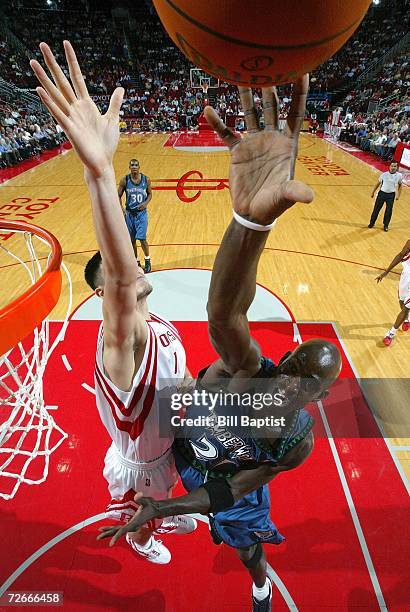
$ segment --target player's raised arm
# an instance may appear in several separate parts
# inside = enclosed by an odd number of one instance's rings
[[[257,266],[271,228],[276,219],[297,202],[311,202],[314,194],[310,188],[302,182],[293,180],[299,133],[304,117],[309,77],[306,75],[294,84],[292,102],[284,134],[278,131],[278,101],[275,88],[263,89],[263,109],[266,129],[260,130],[251,88],[239,88],[241,102],[247,124],[248,136],[243,139],[237,138],[210,106],[205,109],[205,115],[209,124],[215,129],[231,150],[230,187],[234,213],[234,218],[226,231],[214,264],[208,302],[209,331],[213,345],[223,360],[223,365],[231,375],[241,373],[245,376],[255,374],[259,368],[260,353],[258,348],[251,338],[246,314],[255,296]],[[211,368],[209,376],[213,376]]]
[[[84,166],[85,179],[90,193],[95,231],[102,258],[104,281],[104,302],[103,306],[105,342],[104,362],[109,372],[110,351],[114,354],[113,362],[117,359],[120,351],[122,359],[122,372],[111,375],[111,379],[122,388],[129,386],[135,368],[134,359],[134,345],[146,341],[146,324],[136,311],[137,302],[136,281],[139,274],[124,219],[119,206],[113,162],[113,157],[119,141],[118,121],[124,90],[118,87],[112,95],[107,113],[102,116],[89,95],[72,46],[67,40],[63,42],[71,83],[66,77],[47,44],[41,42],[40,47],[45,62],[52,76],[52,81],[37,60],[31,60],[31,66],[42,86],[36,89],[42,101],[63,129]]]

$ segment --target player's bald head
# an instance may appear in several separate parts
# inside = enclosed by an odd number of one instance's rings
[[[340,352],[333,343],[317,339],[304,342],[293,351],[283,356],[279,364],[275,377],[275,382],[280,394],[284,397],[283,407],[291,408],[303,406],[312,401],[317,401],[325,398],[328,394],[328,389],[340,374],[342,363]]]
[[[304,342],[294,350],[293,355],[297,360],[301,367],[301,372],[307,376],[315,376],[319,378],[324,385],[329,386],[336,380],[340,373],[342,365],[341,355],[339,349],[331,342],[319,339],[315,339]]]

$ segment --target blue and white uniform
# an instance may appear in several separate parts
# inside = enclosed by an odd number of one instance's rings
[[[137,184],[132,181],[131,174],[126,175],[126,183],[125,187],[126,199],[125,220],[132,241],[139,240],[146,240],[148,223],[148,216],[147,209],[139,210],[139,207],[145,203],[149,197],[148,190],[148,179],[142,172],[140,175],[140,182]]]
[[[262,465],[276,466],[284,455],[304,439],[312,429],[314,422],[310,414],[302,408],[288,415],[286,427],[275,445],[273,440],[258,439],[247,432],[229,431],[229,427],[225,428],[206,426],[199,428],[198,435],[190,429],[189,437],[176,438],[174,442],[174,452],[177,469],[186,490],[191,491],[199,487],[211,478],[225,477],[230,478],[243,469],[254,469]],[[211,534],[216,544],[223,542],[235,548],[245,548],[258,543],[267,543],[280,544],[284,539],[270,518],[270,505],[269,486],[265,485],[245,496],[230,508],[210,516]],[[261,368],[256,378],[271,378],[277,368],[272,361],[262,357]],[[187,409],[186,418],[198,416],[198,406]],[[198,386],[201,390],[200,381],[206,370],[199,374]]]

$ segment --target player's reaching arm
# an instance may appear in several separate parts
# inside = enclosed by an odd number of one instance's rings
[[[410,253],[410,239],[405,244],[403,248],[394,258],[390,264],[383,273],[382,273],[375,279],[378,283],[382,281],[403,259],[407,255]]]
[[[221,511],[232,506],[246,495],[271,481],[275,477],[282,472],[291,470],[302,464],[313,450],[313,436],[311,432],[300,444],[286,454],[281,465],[276,466],[264,465],[252,470],[243,470],[228,480],[223,478],[210,480],[202,486],[185,495],[165,500],[155,500],[138,494],[134,499],[140,504],[140,508],[131,520],[124,526],[103,527],[99,529],[100,533],[97,539],[111,538],[110,545],[112,546],[117,540],[128,532],[135,531],[150,520],[157,518],[163,518],[174,515],[198,513],[205,514]]]
[[[237,138],[225,125],[213,109],[208,106],[204,111],[208,122],[231,149],[230,187],[235,216],[226,231],[214,264],[209,294],[208,309],[209,331],[212,343],[222,360],[209,368],[203,381],[211,382],[221,368],[227,370],[231,376],[243,377],[255,375],[260,366],[260,349],[250,337],[247,313],[255,295],[257,267],[273,222],[296,202],[310,203],[315,195],[305,183],[293,180],[300,128],[304,118],[309,76],[305,75],[294,84],[292,102],[284,133],[278,132],[278,99],[274,88],[263,88],[263,102],[265,129],[260,131],[251,88],[240,88],[241,103],[245,116],[249,135],[242,139]]]
[[[111,380],[120,388],[127,390],[131,384],[135,368],[135,347],[145,345],[147,332],[145,320],[137,311],[137,299],[136,282],[139,274],[125,222],[119,206],[113,162],[113,157],[119,141],[119,114],[124,92],[123,88],[117,88],[112,95],[107,113],[102,116],[89,95],[73,49],[69,42],[64,41],[64,48],[69,70],[71,83],[61,69],[48,45],[41,43],[40,48],[53,80],[51,80],[38,62],[32,59],[31,65],[41,85],[36,89],[42,101],[63,129],[84,166],[84,173],[91,200],[95,232],[102,257],[104,278],[103,288],[104,348],[104,366]]]

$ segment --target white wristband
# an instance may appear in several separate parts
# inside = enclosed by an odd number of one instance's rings
[[[272,223],[268,225],[261,225],[253,222],[241,216],[233,209],[233,215],[235,220],[240,224],[247,228],[252,230],[261,232],[265,231],[269,231],[273,228],[276,223],[276,220]]]

